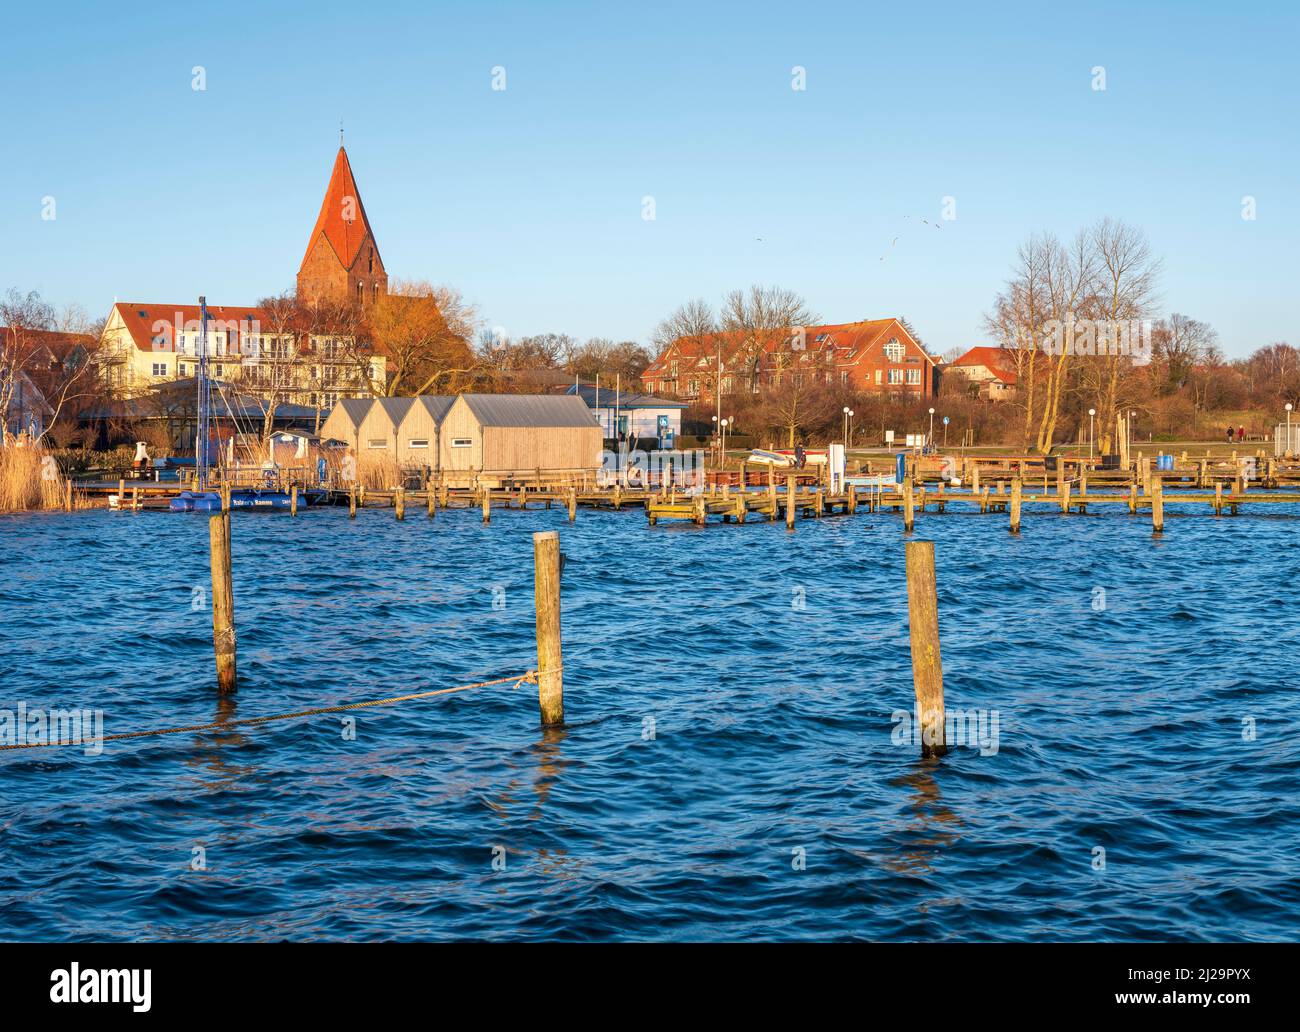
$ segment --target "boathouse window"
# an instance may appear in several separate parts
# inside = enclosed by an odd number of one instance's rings
[[[368,439],[368,448],[373,449],[382,449],[386,448],[388,443],[386,439]]]
[[[463,448],[472,446],[472,439],[468,438],[453,438],[451,441],[451,446],[455,448]]]
[[[428,439],[412,439],[408,441],[408,447],[412,449],[426,449],[429,447],[429,443]]]

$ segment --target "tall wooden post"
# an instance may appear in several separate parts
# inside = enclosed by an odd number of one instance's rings
[[[209,521],[210,539],[210,560],[212,592],[213,636],[219,694],[230,694],[236,691],[236,641],[233,617],[233,591],[231,573],[231,549],[229,512],[212,514]]]
[[[573,522],[576,520],[577,502],[577,496],[576,487],[570,486],[567,499],[568,517],[569,522]]]
[[[1068,481],[1064,480],[1058,482],[1061,509],[1062,513],[1068,514],[1070,510],[1070,505],[1071,487]]]
[[[124,478],[119,478],[118,503],[119,509],[124,508],[126,500],[125,491],[125,482]]]
[[[796,492],[795,487],[796,479],[793,475],[787,477],[785,518],[787,528],[793,530],[795,522],[795,496]]]
[[[399,486],[395,489],[394,496],[394,506],[395,518],[400,521],[404,520],[405,508],[404,488]]]
[[[1220,516],[1222,512],[1222,498],[1223,486],[1222,482],[1216,480],[1215,489],[1214,512],[1216,516]]]
[[[487,525],[490,521],[490,492],[489,488],[485,486],[482,490],[481,500],[482,522]]]
[[[847,511],[851,514],[855,514],[857,510],[857,506],[856,485],[849,484],[847,494]]]
[[[946,751],[944,703],[939,631],[938,625],[934,543],[930,541],[908,541],[905,547],[911,653],[917,718],[922,738],[922,757],[941,757]]]
[[[543,726],[563,724],[563,668],[561,636],[560,552],[558,531],[534,532],[536,631],[539,706]]]
[[[437,503],[437,499],[436,492],[430,483],[426,490],[426,498],[427,518],[434,519],[436,515]]]
[[[65,507],[67,512],[72,512],[74,507],[73,502],[73,483],[70,476],[66,481],[66,490]]]
[[[972,462],[972,468],[971,491],[977,495],[980,493],[980,468],[977,462]]]
[[[296,484],[291,486],[290,493],[290,515],[296,517],[298,506],[298,488]]]
[[[1163,530],[1163,493],[1162,478],[1159,474],[1152,478],[1151,487],[1152,523],[1153,533],[1160,534]]]
[[[1010,515],[1010,533],[1015,534],[1020,534],[1022,485],[1019,475],[1012,480],[1011,487],[1009,511]]]
[[[357,492],[355,487],[349,489],[349,519],[355,519],[357,511]]]
[[[903,490],[903,498],[904,532],[911,532],[914,527],[914,506],[913,483],[911,476],[904,479]]]

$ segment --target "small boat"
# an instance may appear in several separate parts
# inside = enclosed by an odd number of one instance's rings
[[[793,465],[793,456],[765,450],[754,449],[745,462],[755,464],[768,464],[774,466],[787,467]]]
[[[232,510],[279,511],[288,511],[292,504],[290,493],[278,490],[235,489],[230,492],[230,506]],[[196,492],[186,490],[171,500],[169,507],[172,512],[219,512],[223,508],[219,492]]]

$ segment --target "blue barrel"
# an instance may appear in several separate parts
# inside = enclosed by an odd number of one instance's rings
[[[906,464],[907,452],[899,452],[896,456],[896,479],[899,484],[903,483],[906,477]]]

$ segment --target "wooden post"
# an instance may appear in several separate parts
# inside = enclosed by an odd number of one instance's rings
[[[361,484],[358,489],[358,505],[365,508],[366,498],[366,492],[365,485]]]
[[[1010,533],[1019,535],[1021,518],[1021,503],[1022,485],[1019,476],[1012,479],[1009,510],[1010,514]]]
[[[917,719],[922,737],[922,758],[942,756],[946,751],[945,720],[939,630],[938,625],[934,543],[930,541],[908,541],[905,546],[911,652]]]
[[[1156,475],[1151,482],[1152,523],[1153,533],[1160,534],[1163,530],[1163,497],[1162,476]]]
[[[210,539],[210,560],[212,591],[213,636],[219,694],[235,693],[236,688],[236,641],[233,617],[233,593],[231,571],[230,517],[228,512],[212,514],[209,521]]]
[[[139,492],[139,488],[133,486],[132,491],[132,511],[138,511],[140,507]]]
[[[399,486],[395,489],[394,496],[394,508],[396,520],[404,520],[405,507],[404,492],[404,487]]]
[[[431,484],[426,491],[426,500],[427,516],[430,520],[435,518],[437,505],[436,494]]]
[[[560,552],[558,531],[534,532],[535,593],[538,694],[542,726],[563,724],[563,670],[561,628]]]
[[[980,468],[978,463],[972,463],[972,470],[971,489],[973,493],[978,495],[980,492]]]
[[[70,476],[66,482],[66,487],[65,508],[67,512],[73,512],[73,483]]]
[[[848,486],[847,499],[847,511],[851,514],[855,514],[857,510],[857,505],[856,486],[852,484]]]
[[[815,516],[819,518],[823,515],[824,505],[824,498],[823,489],[819,486],[815,492],[814,511]]]
[[[1070,505],[1071,487],[1068,481],[1062,479],[1058,483],[1061,509],[1062,513],[1068,514],[1070,510]]]
[[[576,520],[577,502],[577,496],[576,487],[570,486],[567,499],[568,517],[569,522],[573,522]]]
[[[482,490],[481,502],[482,516],[482,522],[487,525],[490,521],[490,492],[489,488],[485,486]]]
[[[1214,512],[1216,516],[1220,516],[1222,512],[1222,498],[1223,486],[1221,481],[1216,480],[1215,489]]]
[[[349,518],[355,519],[357,511],[357,492],[355,488],[349,489]]]
[[[746,493],[743,489],[735,495],[735,507],[734,514],[737,521],[742,523],[746,520],[747,514]]]
[[[787,476],[785,517],[787,529],[793,530],[795,522],[795,476]]]
[[[124,508],[126,499],[125,492],[125,482],[124,478],[119,478],[118,505],[119,509]]]
[[[1130,485],[1129,508],[1130,514],[1136,514],[1138,510],[1138,485],[1135,479]]]
[[[298,488],[296,484],[291,486],[290,493],[290,509],[291,515],[296,517],[298,505]]]
[[[914,507],[913,484],[911,476],[904,479],[903,490],[904,516],[904,532],[911,532],[914,527]]]
[[[775,520],[777,501],[777,497],[775,481],[774,465],[769,462],[767,470],[768,490],[769,500],[772,506],[772,519]]]

